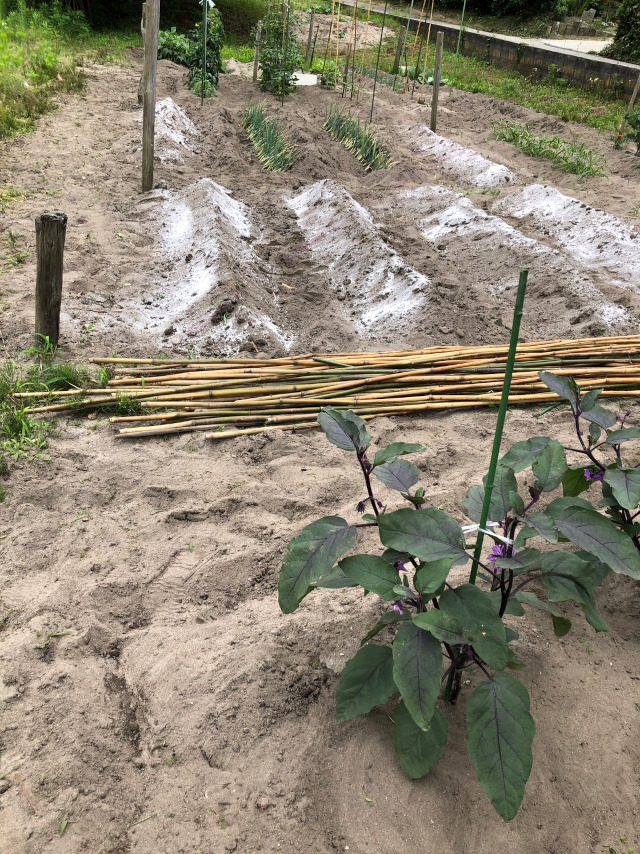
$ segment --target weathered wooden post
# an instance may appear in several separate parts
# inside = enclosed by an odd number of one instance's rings
[[[63,274],[63,255],[66,232],[67,216],[63,213],[44,213],[36,217],[35,223],[36,233],[36,249],[37,263],[35,301],[35,323],[36,345],[40,346],[46,337],[54,348],[58,346]]]
[[[438,31],[436,41],[436,52],[433,87],[430,128],[434,132],[436,131],[437,121],[437,114],[440,82],[442,66],[443,48],[443,41],[444,35],[442,31]]]
[[[308,72],[310,66],[310,62],[312,46],[313,36],[313,31],[315,14],[315,10],[311,10],[309,30],[305,58],[305,68]]]
[[[258,22],[256,31],[255,44],[254,60],[253,73],[253,82],[257,82],[258,74],[258,70],[260,51],[260,44],[262,23]]]
[[[142,191],[147,192],[153,188],[154,140],[155,124],[156,86],[157,62],[159,24],[159,0],[147,0],[146,5],[145,37],[144,44],[144,73],[143,123],[142,160]]]
[[[407,29],[404,25],[400,31],[397,47],[392,70],[392,74],[397,75],[399,70],[399,67],[404,46]]]

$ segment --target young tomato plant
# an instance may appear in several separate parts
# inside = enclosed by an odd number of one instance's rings
[[[467,749],[480,783],[499,814],[507,821],[517,815],[531,769],[535,727],[525,686],[507,671],[524,667],[509,646],[519,635],[504,623],[504,616],[521,617],[529,607],[549,613],[556,636],[563,637],[572,623],[556,609],[557,603],[572,601],[580,605],[589,624],[598,632],[609,628],[596,609],[595,591],[611,570],[640,580],[640,468],[625,465],[622,450],[628,441],[640,438],[640,428],[629,428],[598,402],[599,389],[582,395],[574,380],[543,372],[540,379],[571,405],[578,445],[568,449],[552,438],[537,436],[517,443],[500,459],[495,478],[487,534],[494,540],[490,553],[475,562],[465,535],[477,529],[484,498],[484,485],[472,485],[462,505],[474,524],[464,528],[442,510],[428,507],[424,489],[416,487],[420,471],[404,457],[425,447],[397,441],[368,457],[371,438],[362,419],[350,411],[326,408],[317,419],[331,443],[356,455],[367,493],[356,511],[372,510],[354,524],[334,515],[313,522],[291,541],[279,578],[279,602],[283,613],[292,613],[313,589],[360,586],[391,605],[362,641],[359,651],[345,666],[335,697],[338,721],[350,720],[396,697],[394,745],[402,768],[411,779],[425,776],[446,751],[448,719],[442,707],[441,686],[446,683],[443,702],[455,702],[465,676],[474,668],[483,679],[467,700]],[[389,511],[374,493],[375,481],[399,493],[411,507]],[[349,554],[363,532],[376,533],[382,545],[373,553]],[[472,562],[479,584],[454,582],[451,569]],[[605,516],[580,494],[590,494],[599,486]],[[528,487],[520,485],[515,475],[529,469]],[[384,631],[393,636],[389,644],[371,642]],[[566,451],[578,456],[579,465],[568,465]],[[583,422],[588,423],[588,439],[583,435]],[[542,548],[528,545],[536,538]],[[563,497],[552,497],[561,488]]]

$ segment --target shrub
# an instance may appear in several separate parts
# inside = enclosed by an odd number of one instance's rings
[[[189,68],[188,86],[199,95],[203,87],[202,78],[203,44],[201,27],[197,24],[193,30],[185,34],[178,33],[175,27],[159,33],[158,48],[158,58],[169,60]],[[204,95],[209,95],[218,86],[219,75],[223,69],[221,54],[224,29],[220,16],[216,8],[209,11],[208,23],[206,65],[206,78],[204,82]]]
[[[295,91],[294,77],[296,70],[300,68],[303,60],[298,43],[292,32],[293,22],[288,4],[272,5],[263,19],[260,40],[260,66],[262,73],[260,84],[261,88],[281,97]]]
[[[252,33],[255,29],[258,22],[263,18],[267,11],[267,4],[262,0],[216,0],[216,6],[220,14],[224,28],[227,43],[238,44],[245,44],[250,41]]]
[[[622,61],[633,63],[640,63],[640,0],[623,0],[619,14],[616,35],[613,43],[602,51],[600,55]]]

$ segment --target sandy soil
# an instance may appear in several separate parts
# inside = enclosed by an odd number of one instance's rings
[[[317,434],[271,434],[210,445],[197,436],[132,443],[116,440],[106,418],[64,420],[50,443],[50,462],[16,463],[0,511],[0,704],[0,851],[15,854],[49,852],[263,852],[428,854],[583,854],[640,847],[639,648],[638,584],[617,577],[604,585],[598,604],[612,631],[598,637],[570,607],[575,630],[559,642],[542,614],[520,623],[519,651],[537,725],[533,771],[520,815],[507,826],[498,818],[477,784],[464,747],[464,697],[452,711],[448,754],[425,781],[409,782],[395,763],[387,708],[346,726],[335,723],[333,697],[340,670],[380,611],[379,603],[350,591],[317,593],[288,618],[279,613],[274,589],[288,538],[321,514],[353,515],[362,490],[344,455]],[[11,232],[30,258],[1,278],[3,351],[13,357],[32,343],[35,214],[57,208],[69,214],[61,343],[64,356],[261,353],[346,350],[506,341],[517,273],[524,264],[532,269],[523,339],[636,331],[640,314],[639,160],[612,148],[608,136],[481,96],[443,92],[438,139],[426,132],[428,105],[381,87],[373,123],[395,158],[391,171],[369,174],[321,129],[333,93],[306,87],[283,105],[266,101],[300,149],[295,168],[284,176],[263,172],[240,124],[243,106],[262,97],[242,75],[223,76],[218,97],[201,104],[183,87],[183,70],[161,61],[157,188],[140,194],[140,113],[136,101],[140,57],[125,68],[92,68],[85,97],[67,100],[31,134],[0,147],[0,181],[30,194],[0,215],[1,240]],[[494,413],[454,413],[427,418],[380,419],[371,426],[377,442],[421,441],[428,449],[416,457],[431,501],[463,521],[460,504],[469,483],[479,481],[488,461]],[[533,121],[543,132],[578,138],[607,158],[610,177],[581,182],[492,139],[491,122],[504,117]],[[513,411],[508,417],[505,444],[535,433],[569,438],[562,412]],[[370,105],[365,99],[353,108],[366,117]],[[640,405],[630,405],[633,421],[640,424]]]

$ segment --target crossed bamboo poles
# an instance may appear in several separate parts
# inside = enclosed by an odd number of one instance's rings
[[[124,400],[145,413],[112,417],[119,436],[132,438],[205,430],[205,439],[222,439],[280,429],[303,429],[317,427],[316,415],[323,407],[350,408],[364,418],[486,406],[499,403],[508,347],[491,345],[479,347],[440,347],[394,352],[311,354],[279,359],[218,359],[198,361],[161,359],[94,358],[93,363],[110,368],[115,374],[104,389],[91,391],[73,390],[57,394],[58,403],[29,406],[30,413],[64,413],[108,408]],[[602,397],[640,397],[640,335],[632,336],[539,342],[519,344],[509,404],[553,403],[559,400],[537,377],[540,369],[575,378],[583,389],[603,387]],[[22,393],[26,397],[36,398],[39,393]]]

